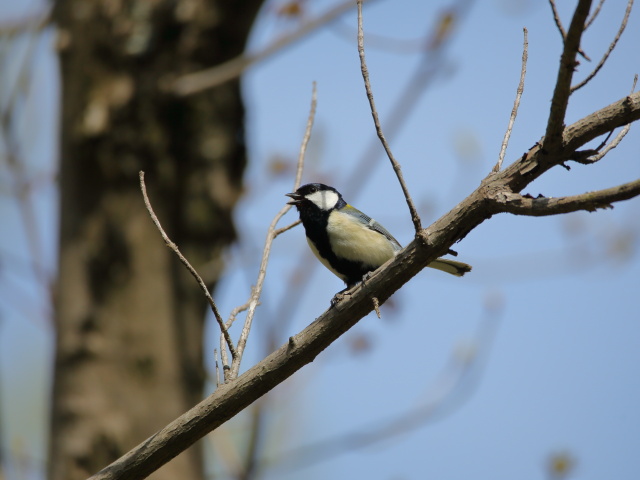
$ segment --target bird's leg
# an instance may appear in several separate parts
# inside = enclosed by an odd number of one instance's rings
[[[375,271],[370,271],[365,273],[360,281],[355,284],[348,286],[344,289],[335,294],[331,302],[331,306],[334,307],[346,297],[351,295],[351,289],[355,287],[356,285],[361,284],[365,287],[366,282],[370,279],[375,275]]]

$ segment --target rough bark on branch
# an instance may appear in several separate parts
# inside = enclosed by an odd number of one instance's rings
[[[598,111],[564,129],[560,153],[552,156],[537,145],[520,159],[501,172],[489,174],[477,189],[450,211],[427,228],[420,231],[414,240],[392,260],[375,273],[366,283],[355,289],[348,299],[329,309],[301,332],[231,383],[222,386],[206,399],[121,458],[92,477],[93,480],[117,479],[121,480],[143,478],[190,446],[196,441],[228,420],[308,363],[373,309],[372,297],[376,297],[381,304],[431,262],[448,251],[450,247],[491,216],[502,211],[493,199],[501,192],[511,194],[518,192],[553,166],[562,164],[577,149],[594,138],[613,129],[640,119],[640,93],[635,93]]]

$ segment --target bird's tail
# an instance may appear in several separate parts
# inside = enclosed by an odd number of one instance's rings
[[[471,271],[472,267],[467,264],[453,260],[439,258],[428,265],[428,267],[440,270],[447,273],[458,276],[462,276],[467,272]]]

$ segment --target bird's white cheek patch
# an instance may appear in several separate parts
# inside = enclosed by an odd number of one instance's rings
[[[337,256],[350,260],[357,261],[377,268],[395,255],[395,251],[391,243],[380,233],[369,229],[365,227],[356,219],[348,215],[340,215],[334,212],[330,216],[327,228],[332,249]]]
[[[306,196],[306,198],[315,204],[319,208],[326,211],[332,209],[338,203],[339,197],[337,193],[333,191],[329,190],[315,192]]]

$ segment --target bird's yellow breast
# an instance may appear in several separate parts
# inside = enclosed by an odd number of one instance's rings
[[[357,220],[358,219],[348,214],[342,214],[337,211],[332,211],[328,219],[327,231],[332,251],[339,257],[372,266],[377,268],[393,257],[396,253],[392,244],[384,235],[368,228]]]

